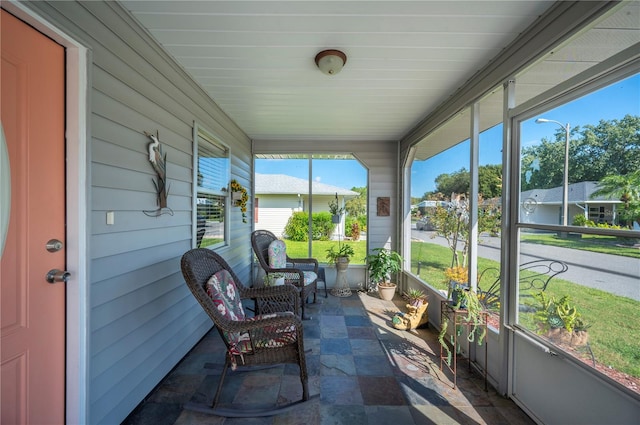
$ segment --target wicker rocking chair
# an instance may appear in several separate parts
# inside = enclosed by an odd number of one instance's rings
[[[272,274],[279,274],[284,275],[285,283],[291,283],[299,289],[301,300],[301,316],[303,320],[307,320],[311,318],[305,315],[305,305],[309,295],[313,294],[313,302],[316,302],[317,293],[318,261],[313,258],[292,258],[287,255],[283,246],[284,242],[278,240],[272,232],[265,230],[255,230],[251,236],[251,242],[254,253],[258,260],[260,265],[267,275]],[[279,255],[281,260],[273,260],[278,257]]]
[[[299,302],[299,294],[297,288],[289,284],[262,288],[247,288],[243,286],[237,276],[222,257],[209,249],[197,248],[184,253],[181,262],[181,269],[189,289],[212,320],[227,348],[225,363],[211,407],[188,405],[190,409],[226,417],[248,417],[271,416],[309,399],[308,380],[303,339],[303,328],[300,318],[291,312],[262,311],[254,317],[247,317],[242,306],[242,299],[263,300],[262,306],[294,306],[297,310]],[[299,366],[302,389],[302,399],[287,404],[258,409],[246,409],[218,408],[218,402],[228,368],[233,370],[277,365],[291,362]]]

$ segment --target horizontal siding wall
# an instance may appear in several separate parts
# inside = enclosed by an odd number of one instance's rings
[[[398,232],[399,226],[398,187],[398,142],[367,142],[363,141],[345,142],[291,141],[254,141],[253,150],[255,154],[318,153],[351,153],[368,169],[368,212],[369,218],[367,236],[369,250],[380,247],[391,248],[395,250],[399,250]],[[377,197],[390,197],[390,216],[377,216]]]
[[[89,369],[89,424],[119,424],[144,398],[210,328],[212,324],[186,288],[180,270],[180,256],[192,246],[192,136],[194,121],[230,147],[232,176],[246,187],[251,188],[252,165],[249,139],[115,2],[52,2],[30,4],[31,8],[88,47],[91,53],[89,103],[90,152],[89,261],[90,324]],[[245,282],[250,280],[250,224],[244,224],[238,208],[231,210],[229,246],[219,249]],[[159,139],[167,156],[168,204],[173,213],[149,218],[143,210],[156,210],[155,173],[148,159],[149,139],[144,132],[159,132]],[[115,212],[115,225],[106,225],[106,211]]]

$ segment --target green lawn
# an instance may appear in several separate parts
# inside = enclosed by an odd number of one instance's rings
[[[607,292],[578,285],[555,277],[545,292],[558,298],[570,294],[572,304],[576,305],[583,316],[584,320],[592,325],[589,329],[590,345],[598,362],[633,376],[640,377],[640,309],[640,302],[611,294]],[[411,271],[437,289],[447,289],[444,273],[444,268],[451,265],[451,253],[448,248],[429,243],[412,242]],[[533,313],[520,313],[520,324],[535,331],[536,327],[533,321]],[[479,271],[490,267],[498,267],[499,263],[479,257],[478,262]],[[522,291],[520,299],[522,304],[534,303],[533,291]],[[485,285],[489,282],[480,282],[481,286]],[[418,274],[418,262],[421,267]]]
[[[337,250],[338,242],[336,241],[313,241],[313,257],[317,259],[319,263],[328,263],[326,255],[326,250],[333,246]],[[308,242],[296,242],[288,240],[285,240],[287,248],[287,255],[292,258],[304,258],[308,257]],[[341,241],[340,244],[352,245],[355,253],[351,260],[351,264],[365,264],[364,258],[367,256],[366,249],[366,241]]]
[[[580,239],[566,238],[560,238],[553,234],[523,234],[521,238],[523,242],[555,246],[589,251],[630,257],[640,259],[640,249],[624,245],[620,238],[610,236],[588,235],[583,235]]]

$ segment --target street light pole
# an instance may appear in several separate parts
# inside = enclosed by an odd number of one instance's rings
[[[569,150],[570,124],[568,123],[565,125],[558,121],[541,118],[539,118],[534,121],[538,124],[543,123],[554,123],[562,127],[565,131],[565,145],[564,160],[563,183],[563,192],[562,215],[562,226],[568,226],[568,183],[569,161]]]

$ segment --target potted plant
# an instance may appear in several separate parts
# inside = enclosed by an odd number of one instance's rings
[[[335,246],[331,246],[330,248],[326,250],[326,256],[328,260],[335,263],[337,269],[343,270],[347,268],[351,257],[355,254],[354,250],[352,246],[345,243],[346,244],[341,244],[337,250],[334,250]]]
[[[427,296],[422,289],[411,289],[404,293],[403,296],[411,306],[420,308],[427,300]]]
[[[402,257],[395,251],[384,248],[377,248],[365,258],[371,284],[369,288],[370,291],[378,291],[381,298],[387,300],[391,300],[395,292],[397,284],[389,281],[391,275],[399,272],[402,267]]]
[[[328,204],[329,206],[329,210],[332,215],[332,223],[336,224],[340,223],[340,217],[344,211],[344,208],[341,208],[338,203],[338,199],[337,194],[335,198],[335,199],[330,201]]]
[[[451,309],[462,310],[466,313],[463,320],[464,324],[456,323],[456,329],[453,330],[460,336],[463,326],[468,327],[468,333],[467,338],[469,342],[473,342],[477,339],[477,344],[481,346],[487,333],[486,318],[486,313],[476,292],[467,287],[465,288],[459,287],[452,292],[457,293],[457,302],[451,302]],[[449,314],[443,314],[443,319],[441,325],[441,330],[438,337],[439,342],[443,348],[447,355],[447,364],[451,365],[451,349],[445,339],[449,325]],[[458,350],[457,346],[454,350]]]
[[[470,289],[467,283],[468,277],[468,268],[463,266],[453,266],[445,269],[445,277],[448,284],[448,290],[447,299],[452,301],[454,305],[459,304],[460,300],[460,307],[465,309],[466,305],[465,298],[460,296],[463,295],[462,291]]]
[[[558,300],[552,296],[548,296],[542,291],[534,296],[539,301],[534,317],[538,324],[538,333],[544,336],[556,344],[575,347],[587,345],[588,339],[587,329],[591,326],[582,319],[581,315],[577,310],[576,306],[570,304],[570,297],[567,295],[563,296]]]
[[[284,285],[285,283],[285,274],[280,272],[276,272],[278,273],[274,273],[266,274],[263,278],[264,286],[275,286]]]

